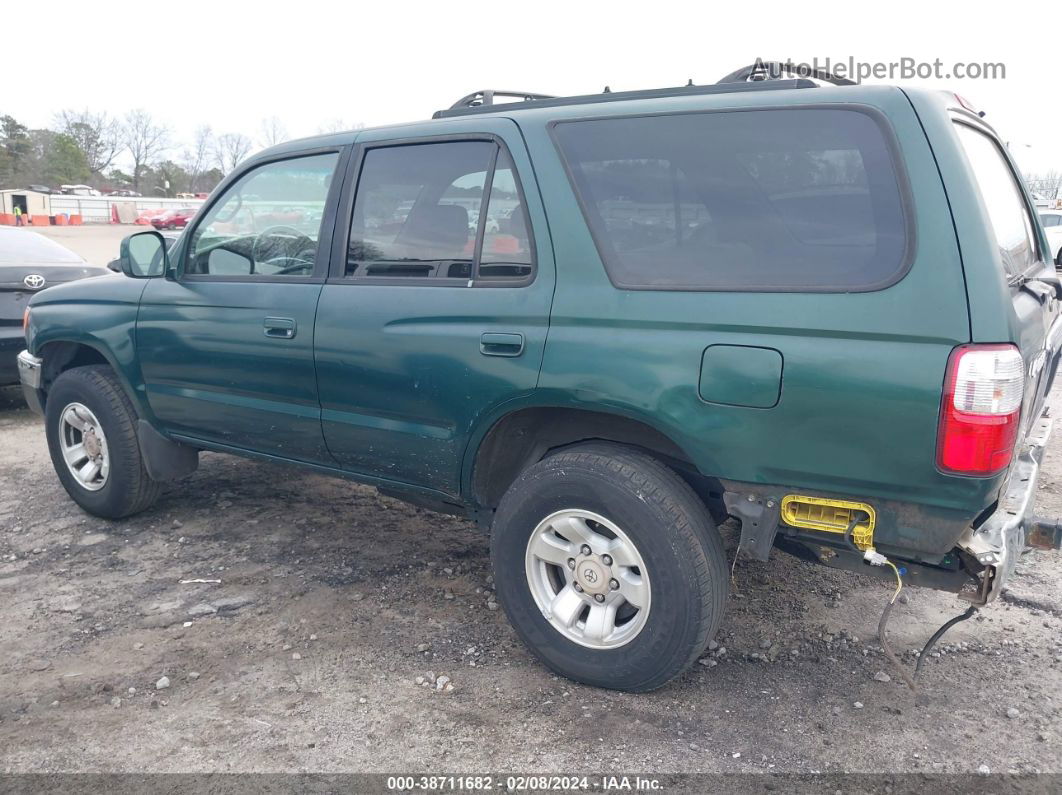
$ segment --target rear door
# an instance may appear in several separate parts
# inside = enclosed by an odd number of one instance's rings
[[[520,132],[510,119],[481,118],[362,133],[352,159],[351,190],[337,224],[332,270],[318,306],[315,346],[324,435],[329,449],[344,470],[457,495],[462,456],[472,428],[504,404],[536,388],[554,288],[553,259],[542,206]]]

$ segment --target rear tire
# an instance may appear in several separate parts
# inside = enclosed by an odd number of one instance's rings
[[[506,492],[495,515],[491,541],[492,566],[500,602],[520,638],[545,665],[563,676],[589,685],[635,692],[657,689],[686,670],[703,650],[722,620],[728,589],[726,559],[722,541],[705,505],[679,475],[649,455],[612,443],[588,443],[560,451],[527,468]],[[619,598],[630,590],[633,602]],[[609,607],[611,618],[594,618],[605,613]]]
[[[156,501],[162,486],[147,475],[136,434],[136,411],[111,368],[99,364],[68,369],[58,377],[48,392],[45,413],[46,435],[54,469],[70,497],[88,513],[106,519],[119,519],[145,510]],[[77,471],[92,474],[92,460],[100,467],[93,476],[78,476]],[[79,446],[88,452],[78,451]]]

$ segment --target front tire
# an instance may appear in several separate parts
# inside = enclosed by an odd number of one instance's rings
[[[88,513],[106,519],[118,519],[146,510],[157,498],[162,487],[147,475],[136,434],[137,413],[111,368],[99,364],[66,370],[56,379],[48,392],[45,412],[46,434],[54,469],[70,497]]]
[[[694,662],[721,623],[728,587],[723,544],[705,505],[676,473],[651,456],[615,444],[589,443],[558,452],[527,468],[507,491],[495,515],[491,543],[492,564],[499,600],[520,638],[539,659],[557,673],[585,684],[642,693],[664,685]]]

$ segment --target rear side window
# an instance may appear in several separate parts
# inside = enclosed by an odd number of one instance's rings
[[[1038,260],[1032,220],[1018,185],[1017,179],[998,146],[990,137],[966,124],[957,123],[956,127],[959,139],[971,166],[999,248],[1004,269],[1008,275],[1020,275]]]
[[[785,109],[649,116],[557,123],[553,131],[601,256],[613,282],[622,288],[651,289],[799,291],[850,291],[880,289],[899,279],[906,270],[909,233],[898,171],[883,130],[873,116],[859,111],[824,109]]]

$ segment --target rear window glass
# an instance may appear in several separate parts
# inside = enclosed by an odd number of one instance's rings
[[[966,124],[958,123],[956,127],[960,141],[971,166],[999,248],[1003,266],[1008,275],[1021,274],[1037,261],[1032,221],[1014,174],[998,146],[991,138]]]
[[[616,286],[647,289],[818,291],[876,290],[897,280],[906,266],[907,232],[902,196],[890,148],[878,123],[868,113],[830,109],[797,109],[683,114],[557,123],[554,133],[605,266]]]

